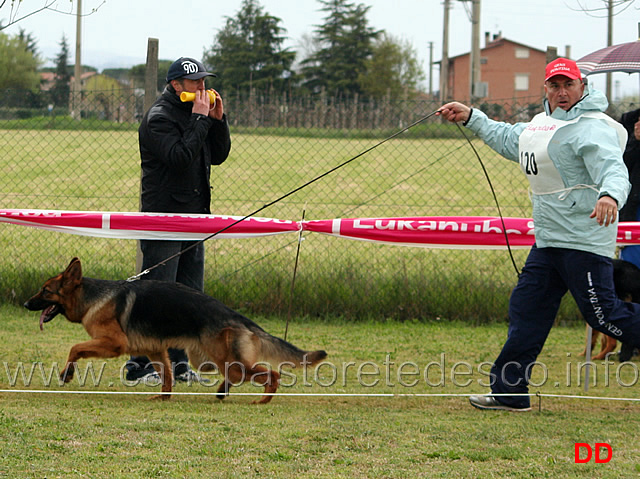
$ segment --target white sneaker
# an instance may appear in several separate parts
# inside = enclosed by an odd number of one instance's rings
[[[194,371],[190,369],[180,374],[175,376],[175,380],[179,382],[185,382],[189,384],[194,383],[198,383],[201,381],[201,377]]]
[[[157,386],[161,384],[161,379],[159,374],[157,371],[153,371],[140,378],[139,383],[144,383],[146,386],[151,387]]]

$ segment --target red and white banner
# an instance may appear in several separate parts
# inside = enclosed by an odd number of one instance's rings
[[[530,218],[468,217],[443,217],[360,218],[317,220],[299,222],[295,221],[256,217],[249,217],[236,224],[243,216],[186,214],[94,212],[50,210],[0,209],[0,222],[33,227],[73,234],[106,238],[141,239],[201,240],[228,227],[214,238],[241,238],[304,231],[320,233],[344,238],[406,246],[434,248],[465,249],[500,249],[506,247],[503,222],[512,248],[528,248],[535,242],[533,222]],[[640,244],[640,222],[619,223],[617,243],[621,245]]]
[[[242,216],[154,213],[133,212],[129,213],[48,210],[36,210],[0,209],[0,222],[34,227],[71,234],[106,238],[168,240],[197,240],[204,239],[242,219]],[[299,223],[292,221],[255,217],[249,217],[219,234],[219,237],[234,238],[277,234],[297,231],[300,227]]]
[[[464,249],[475,248],[490,249],[507,247],[502,222],[499,217],[408,217],[404,218],[362,218],[306,221],[302,230],[327,234],[342,237],[397,245],[435,248]],[[511,248],[529,247],[534,243],[533,220],[525,218],[503,218],[507,230]]]

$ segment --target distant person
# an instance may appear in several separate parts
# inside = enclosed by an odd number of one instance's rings
[[[623,157],[628,170],[631,184],[631,189],[629,196],[625,205],[620,212],[620,221],[640,221],[640,109],[636,109],[623,114],[620,121],[628,133],[628,138]],[[631,263],[640,268],[640,245],[629,245],[620,249],[620,258]],[[623,343],[620,350],[618,358],[621,362],[628,361],[636,354],[638,353],[637,349],[627,344]]]
[[[139,142],[142,172],[141,183],[141,212],[191,213],[210,214],[211,189],[209,180],[211,165],[220,165],[227,159],[231,146],[230,134],[221,96],[213,90],[216,100],[213,105],[205,88],[205,78],[217,76],[207,71],[201,62],[192,58],[183,57],[175,61],[169,68],[166,79],[167,86],[145,115],[139,128]],[[140,240],[143,271],[182,251],[181,255],[166,264],[153,269],[141,279],[179,282],[200,291],[204,290],[204,271],[205,253],[204,244],[188,241],[158,240]],[[197,377],[190,368],[185,350],[169,349],[169,356],[174,369],[174,379],[181,381],[189,381]],[[147,357],[132,357],[127,363],[126,379],[130,381],[157,375]],[[193,102],[184,102],[179,98],[182,92],[196,93]]]
[[[535,241],[510,298],[508,338],[491,369],[491,394],[470,396],[470,403],[477,408],[528,412],[531,408],[528,387],[532,367],[553,325],[563,296],[570,291],[587,323],[597,330],[634,345],[640,345],[640,304],[624,302],[617,297],[614,288],[612,258],[615,252],[617,232],[617,210],[625,203],[630,186],[622,155],[627,136],[621,125],[604,114],[609,102],[602,93],[586,86],[575,61],[560,57],[546,66],[544,111],[527,123],[508,124],[491,120],[481,111],[456,102],[443,104],[439,114],[451,122],[461,122],[504,158],[518,162],[529,180],[535,230]]]
[[[629,173],[629,177],[631,184],[631,190],[625,206],[620,210],[620,221],[640,221],[640,108],[623,114],[620,122],[628,132],[628,138],[625,150],[623,155],[624,161]],[[620,255],[621,259],[628,261],[640,267],[640,245],[633,245],[622,248]]]

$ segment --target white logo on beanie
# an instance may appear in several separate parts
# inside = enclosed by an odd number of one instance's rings
[[[197,64],[189,60],[186,60],[181,63],[186,75],[192,74],[194,73],[198,73],[199,69]]]

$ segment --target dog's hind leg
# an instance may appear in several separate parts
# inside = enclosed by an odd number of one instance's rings
[[[171,398],[172,384],[173,379],[172,370],[167,350],[161,352],[148,353],[147,355],[156,370],[160,376],[162,381],[162,386],[161,390],[163,394],[151,397],[151,399],[158,399],[167,400]]]
[[[223,375],[223,381],[217,391],[216,397],[222,401],[229,393],[230,386],[239,386],[247,380],[247,371],[249,368],[243,363],[239,361],[226,361],[225,363],[218,366],[219,369]]]
[[[600,353],[592,358],[595,360],[605,359],[607,355],[613,352],[616,348],[617,344],[617,340],[603,333],[602,332],[601,348]]]
[[[233,328],[225,328],[204,346],[210,359],[215,362],[224,378],[217,392],[217,397],[222,400],[229,392],[230,386],[238,386],[247,381],[253,384],[265,385],[265,396],[253,403],[266,404],[272,399],[272,394],[276,392],[280,379],[280,374],[256,363],[261,340],[250,331]]]
[[[234,352],[234,342],[237,332],[232,328],[226,328],[214,335],[213,335],[203,342],[202,347],[197,353],[200,357],[205,356],[216,365],[223,378],[222,383],[218,388],[216,396],[219,400],[223,400],[229,393],[230,386],[237,386],[243,383],[246,377],[246,370],[244,364],[236,360],[236,355]]]
[[[225,377],[223,382],[217,392],[217,399],[224,399],[228,394],[230,386],[238,386],[249,380],[253,384],[264,385],[265,389],[265,395],[259,400],[253,401],[253,404],[265,404],[270,402],[277,390],[280,380],[280,374],[263,366],[256,364],[252,366],[238,361],[224,364]]]
[[[217,399],[221,400],[225,399],[226,396],[228,396],[230,387],[231,387],[231,383],[226,379],[228,378],[224,378],[222,383],[218,389],[216,395]]]
[[[223,375],[222,382],[217,391],[216,398],[222,400],[228,395],[231,384],[226,378],[225,372],[228,372],[228,368],[223,364],[222,360],[218,359],[218,362],[214,362],[212,358],[200,347],[191,347],[187,350],[189,359],[194,369],[196,369],[199,374],[203,372],[217,372]]]
[[[271,401],[274,393],[276,393],[280,380],[280,374],[275,371],[259,365],[255,365],[248,370],[249,377],[252,383],[263,384],[265,388],[264,393],[266,394],[259,400],[253,401],[253,404],[265,404]]]

